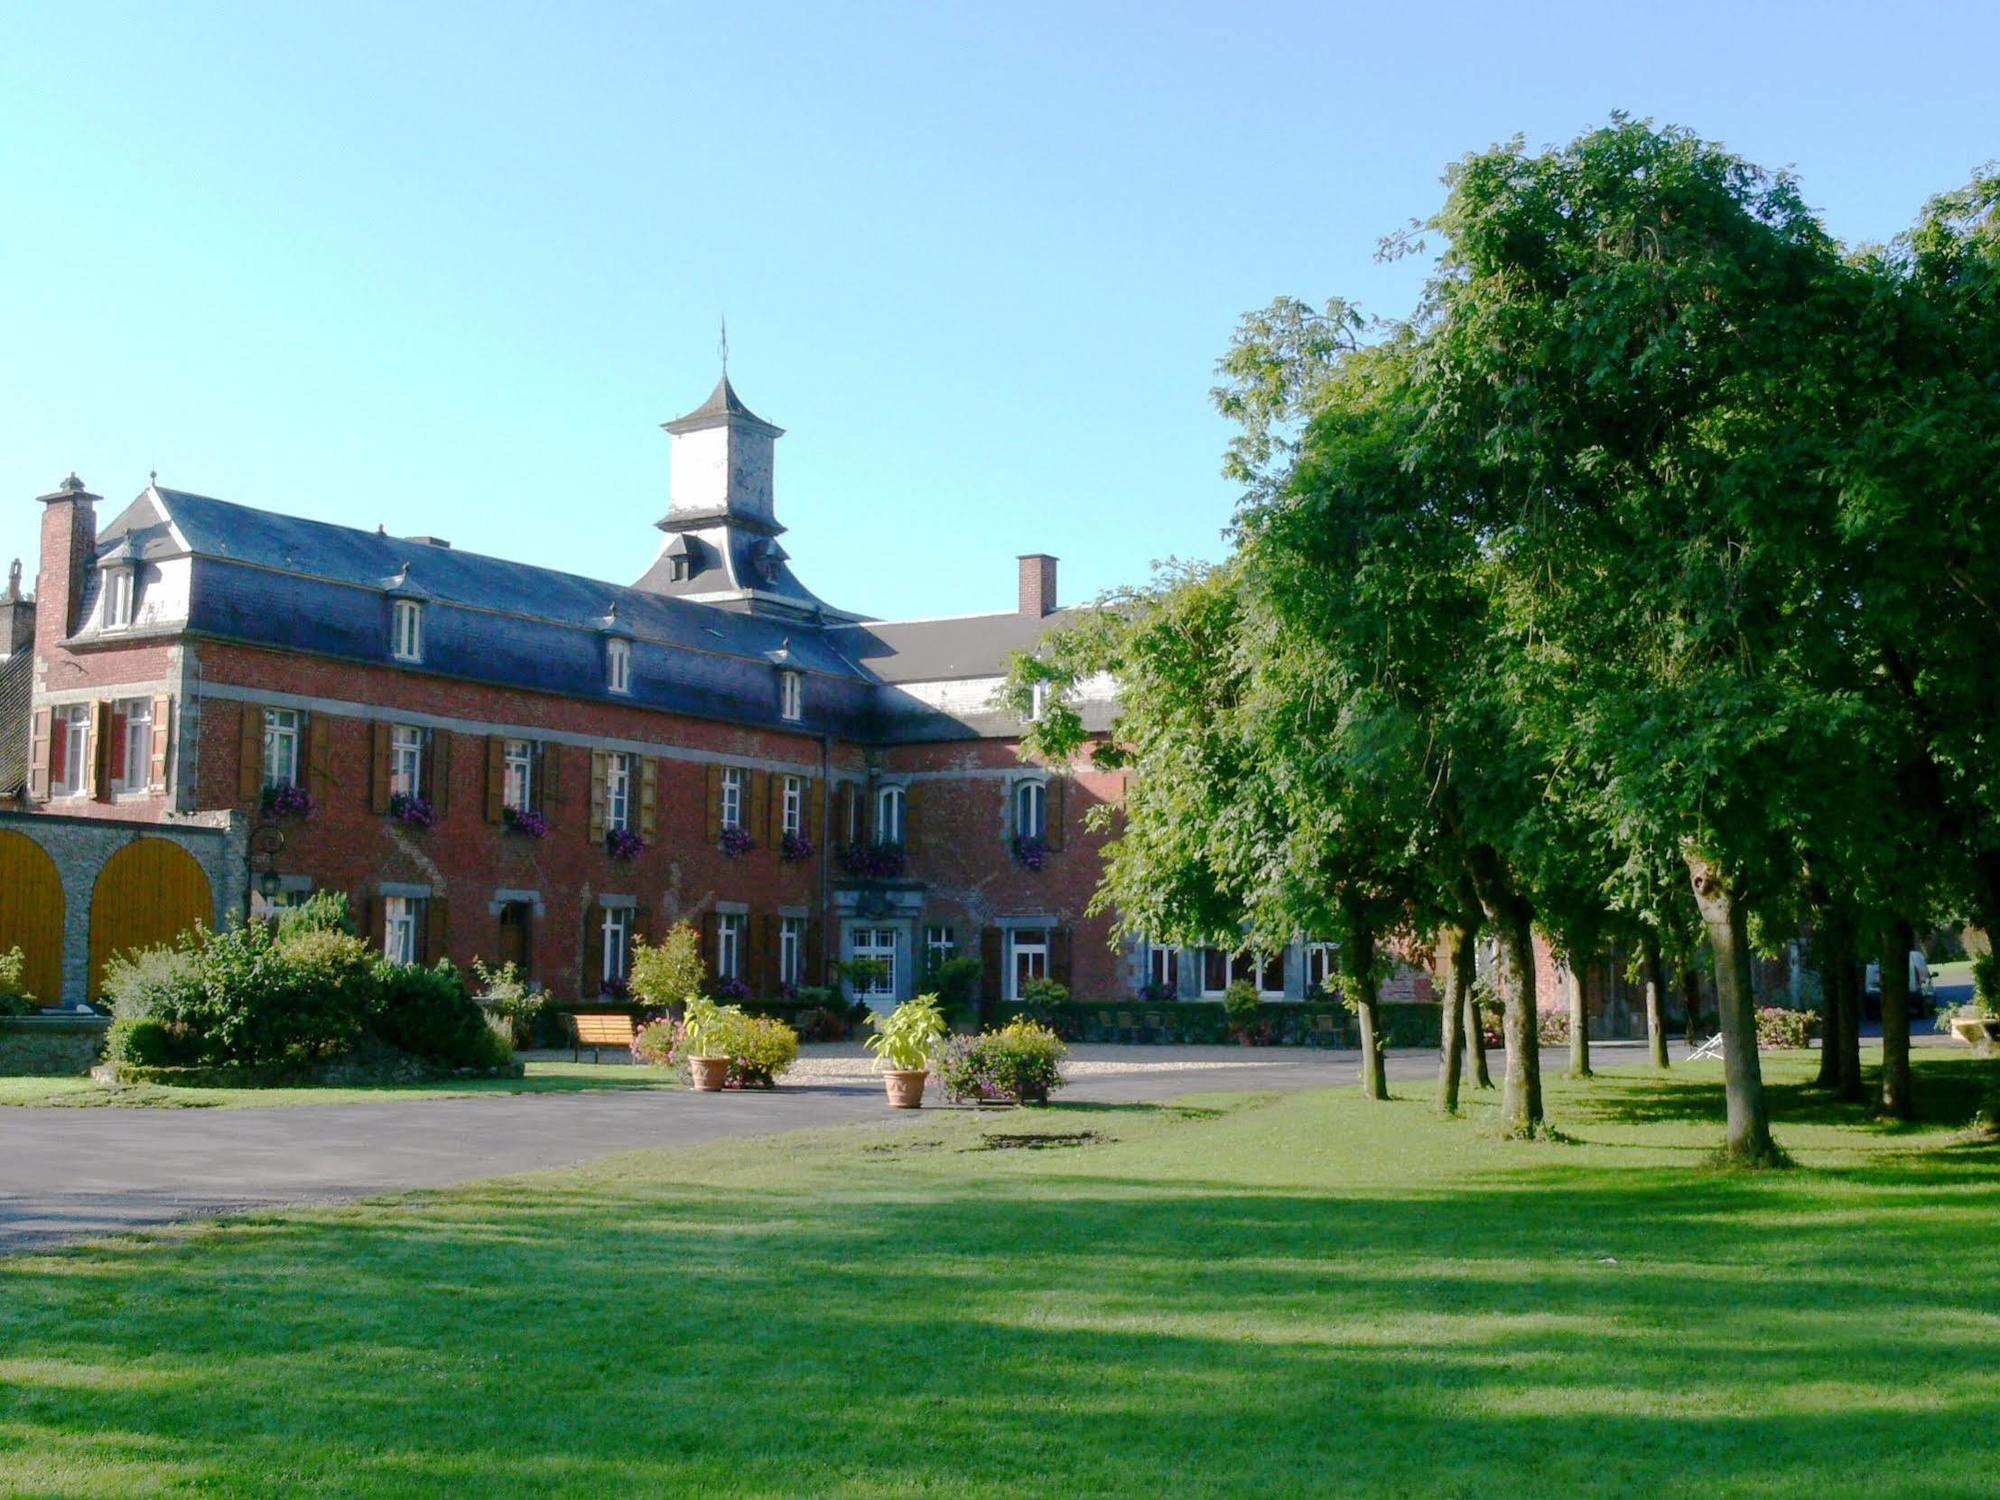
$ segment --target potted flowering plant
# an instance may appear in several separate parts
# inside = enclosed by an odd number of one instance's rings
[[[704,996],[696,995],[688,998],[680,1028],[682,1051],[690,1070],[692,1088],[702,1092],[719,1092],[726,1081],[730,1064],[725,1035],[729,1025],[728,1009]]]
[[[502,811],[506,830],[533,839],[545,838],[550,830],[550,824],[545,814],[537,810],[509,806]]]
[[[623,861],[629,861],[644,851],[647,846],[644,839],[636,832],[628,828],[611,829],[605,836],[606,851],[612,858]]]
[[[309,819],[316,813],[316,805],[310,793],[301,787],[289,784],[266,787],[262,796],[262,809],[273,818],[294,818]]]
[[[1041,871],[1049,858],[1050,849],[1045,839],[1040,836],[1024,836],[1015,837],[1013,844],[1013,853],[1017,862],[1030,871]]]
[[[884,1072],[886,1095],[891,1108],[921,1108],[929,1057],[949,1028],[937,995],[922,995],[902,1003],[886,1016],[875,1016],[873,1023],[874,1032],[866,1041]]]
[[[731,825],[721,831],[719,846],[724,853],[732,858],[740,857],[750,851],[753,846],[753,841],[748,831],[739,826]]]
[[[414,828],[429,829],[437,820],[437,812],[431,800],[422,796],[399,792],[390,796],[389,813],[392,819]]]
[[[782,837],[780,854],[785,863],[797,862],[810,858],[813,852],[813,847],[809,839],[802,833],[787,832]]]

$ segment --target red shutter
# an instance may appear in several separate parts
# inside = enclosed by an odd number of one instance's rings
[[[115,737],[112,732],[113,713],[111,701],[98,701],[92,705],[91,722],[91,792],[94,800],[105,801],[111,797],[111,756]]]
[[[111,715],[110,732],[110,776],[113,782],[122,784],[127,778],[127,744],[129,719],[127,715],[116,711],[115,706]]]

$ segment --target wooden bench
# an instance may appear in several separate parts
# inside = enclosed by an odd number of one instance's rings
[[[635,1040],[635,1028],[632,1016],[620,1013],[578,1013],[569,1015],[574,1045],[573,1060],[580,1060],[581,1047],[592,1046],[594,1063],[601,1061],[601,1050],[605,1047],[631,1048]]]

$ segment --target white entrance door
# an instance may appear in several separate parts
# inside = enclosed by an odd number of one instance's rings
[[[872,961],[885,966],[873,979],[864,984],[857,981],[852,987],[853,992],[868,1003],[873,1010],[883,1013],[893,1009],[896,1001],[899,972],[898,955],[898,929],[892,926],[857,926],[849,928],[849,957],[851,961]]]

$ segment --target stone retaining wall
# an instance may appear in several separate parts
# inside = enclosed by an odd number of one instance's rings
[[[0,1017],[0,1076],[39,1075],[86,1075],[101,1057],[110,1021],[105,1016],[75,1015]]]

